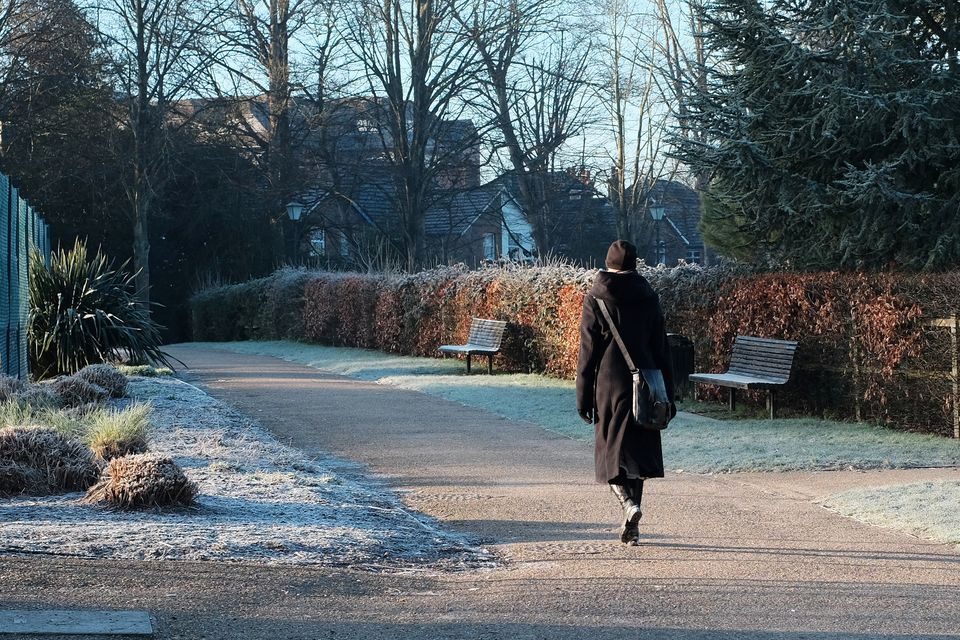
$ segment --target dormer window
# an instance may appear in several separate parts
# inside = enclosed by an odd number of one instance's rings
[[[365,133],[372,132],[376,130],[375,123],[371,120],[365,118],[357,119],[357,128],[358,132]]]

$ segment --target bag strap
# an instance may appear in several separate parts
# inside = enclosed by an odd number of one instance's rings
[[[620,335],[616,325],[603,299],[595,298],[602,313],[609,325],[615,339],[631,372],[639,371],[638,370],[629,354],[627,349]]]

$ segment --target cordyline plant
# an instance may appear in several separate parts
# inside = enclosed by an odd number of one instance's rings
[[[90,364],[122,360],[137,364],[150,363],[170,364],[168,355],[159,348],[161,343],[160,326],[151,320],[148,311],[137,300],[133,274],[126,270],[127,263],[115,268],[114,263],[100,252],[90,257],[84,243],[77,241],[72,249],[55,251],[48,267],[38,251],[31,255],[29,338],[32,370],[35,377],[44,378],[76,372]]]

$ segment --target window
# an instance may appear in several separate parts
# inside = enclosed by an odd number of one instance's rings
[[[666,265],[666,249],[665,242],[661,240],[658,245],[657,250],[657,265]]]
[[[495,235],[492,233],[483,234],[483,259],[492,261],[496,259],[496,248]]]
[[[342,258],[348,258],[350,255],[350,241],[346,233],[346,232],[341,231],[339,241],[339,253]]]
[[[325,229],[315,229],[311,230],[309,238],[310,245],[314,256],[321,256],[325,255],[326,249],[326,244]]]
[[[699,263],[701,259],[701,252],[698,250],[691,249],[687,251],[687,255],[686,260],[691,263]]]
[[[357,131],[363,133],[374,132],[376,129],[375,123],[372,120],[363,118],[357,120]]]

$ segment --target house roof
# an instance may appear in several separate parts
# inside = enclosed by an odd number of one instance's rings
[[[455,192],[441,199],[427,210],[425,223],[427,235],[442,236],[459,236],[466,232],[476,220],[493,206],[501,207],[503,190],[500,185],[489,183],[478,188],[465,191]]]
[[[650,190],[648,197],[650,202],[656,202],[665,208],[665,218],[678,234],[688,245],[695,246],[704,244],[699,229],[699,225],[702,213],[699,195],[692,188],[681,182],[670,180],[657,180]]]
[[[465,191],[451,192],[440,197],[425,213],[425,231],[427,236],[459,236],[466,232],[479,217],[494,207],[502,206],[503,202],[510,197],[499,184],[489,183],[481,187]],[[389,180],[367,181],[357,186],[350,197],[354,209],[365,222],[380,229],[385,229],[398,221],[395,215],[395,188]],[[297,194],[296,198],[310,210],[330,196],[330,191],[319,188]]]

